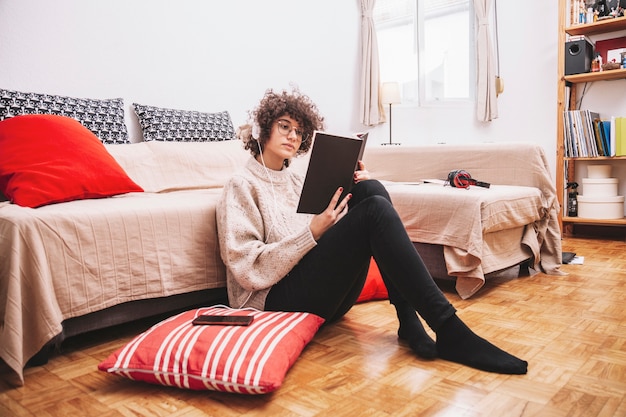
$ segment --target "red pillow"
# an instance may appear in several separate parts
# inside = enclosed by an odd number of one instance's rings
[[[383,281],[379,268],[372,257],[370,264],[368,275],[364,286],[360,295],[357,300],[357,303],[367,301],[387,299],[388,297],[388,293]]]
[[[311,313],[291,312],[276,312],[249,310],[238,310],[214,306],[187,311],[158,323],[113,353],[97,366],[99,370],[135,380],[193,390],[210,390],[246,394],[265,394],[280,388],[287,372],[295,362],[304,348],[311,340],[325,320]],[[192,325],[193,319],[200,315],[238,315],[255,316],[251,326]]]
[[[107,197],[128,192],[143,192],[142,188],[132,181],[121,167],[108,152],[100,140],[88,129],[72,118],[54,115],[19,115],[0,122],[0,191],[11,201],[19,205],[33,208],[49,204],[82,199]]]

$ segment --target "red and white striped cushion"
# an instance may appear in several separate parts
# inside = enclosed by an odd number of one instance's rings
[[[112,354],[98,366],[99,370],[150,383],[196,390],[211,390],[247,394],[262,394],[271,392],[280,387],[287,372],[313,337],[324,321],[321,317],[309,313],[277,312],[268,312],[252,310],[238,310],[221,307],[207,307],[185,312],[167,319],[155,325]],[[192,319],[203,314],[228,315],[251,315],[256,318],[250,326],[192,325]]]

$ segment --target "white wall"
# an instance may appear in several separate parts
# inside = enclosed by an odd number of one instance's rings
[[[328,131],[348,132],[366,129],[358,123],[360,9],[358,0],[289,1],[285,0],[239,0],[218,2],[202,0],[54,0],[1,0],[0,5],[0,88],[93,98],[124,97],[127,107],[127,120],[133,141],[141,140],[131,104],[135,102],[149,105],[205,111],[229,110],[236,126],[246,121],[247,111],[254,107],[268,87],[281,89],[295,83],[316,102],[326,118]],[[530,141],[542,144],[553,168],[555,160],[557,45],[557,3],[531,0],[522,6],[517,2],[498,1],[501,72],[506,88],[498,100],[499,118],[490,123],[476,122],[472,105],[442,108],[393,107],[394,139],[406,144],[445,142],[450,143],[485,141]],[[389,140],[387,124],[371,129],[370,147]]]
[[[356,130],[354,100],[358,81],[355,74],[359,51],[360,13],[356,0],[344,1],[323,0],[312,2],[238,0],[232,1],[180,0],[175,1],[161,0],[1,0],[0,5],[0,88],[93,98],[123,97],[127,106],[127,120],[135,142],[141,135],[131,106],[133,102],[166,107],[205,111],[229,110],[236,126],[246,120],[248,110],[255,106],[267,88],[284,89],[295,83],[316,102],[327,118],[329,126],[347,131]]]

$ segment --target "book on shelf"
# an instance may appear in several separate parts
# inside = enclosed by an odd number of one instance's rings
[[[575,111],[564,111],[563,115],[565,147],[566,151],[565,156],[568,157],[579,157],[579,151],[578,153],[579,146],[577,141],[578,135],[576,134],[577,128],[577,124],[575,118]]]
[[[594,132],[595,136],[597,150],[598,152],[598,156],[608,156],[605,149],[601,124],[602,120],[598,117],[599,118],[594,118],[593,123]]]
[[[593,157],[599,156],[599,151],[597,145],[597,141],[595,131],[593,125],[593,120],[599,118],[599,114],[595,112],[588,111],[584,111],[581,115],[584,123],[583,129],[583,133],[585,140],[587,151],[588,156]]]
[[[612,116],[610,120],[610,142],[611,156],[615,156],[616,154],[616,128],[615,130],[616,124],[616,117]]]
[[[612,156],[611,152],[612,152],[610,145],[610,120],[600,120],[599,124],[600,130],[605,156]]]
[[[594,121],[600,119],[599,113],[587,110],[567,110],[563,112],[564,132],[564,145],[566,157],[596,157],[605,152],[601,144],[602,140],[599,128],[594,127]]]
[[[615,156],[626,156],[626,117],[615,117]]]

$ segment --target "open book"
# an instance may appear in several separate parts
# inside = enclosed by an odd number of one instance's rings
[[[336,190],[340,187],[344,189],[339,201],[349,193],[354,183],[354,173],[358,166],[358,161],[362,159],[367,139],[368,133],[360,134],[355,137],[334,135],[315,130],[309,163],[298,207],[296,212],[318,214],[325,210]]]

